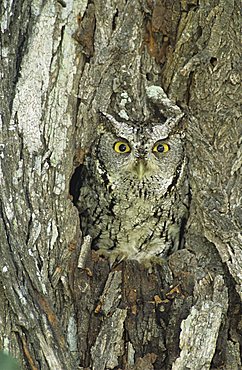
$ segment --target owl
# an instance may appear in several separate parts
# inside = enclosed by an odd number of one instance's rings
[[[92,239],[92,247],[101,254],[109,257],[111,262],[132,259],[146,264],[153,259],[163,259],[181,246],[182,240],[182,232],[187,210],[185,198],[184,184],[185,180],[185,159],[183,143],[183,135],[180,129],[172,124],[170,120],[160,123],[145,122],[141,123],[123,122],[108,114],[102,113],[102,122],[96,138],[90,147],[90,151],[85,160],[82,173],[82,182],[78,204],[82,229],[85,235],[90,235]]]

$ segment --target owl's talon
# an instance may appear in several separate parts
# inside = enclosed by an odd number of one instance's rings
[[[163,266],[166,260],[164,260],[166,259],[161,257],[155,256],[151,256],[153,257],[150,257],[138,259],[139,263],[145,267],[148,271],[149,274],[154,272],[156,265],[161,266]]]
[[[128,258],[128,255],[126,253],[118,251],[113,251],[111,252],[110,253],[110,267],[115,267],[115,262],[116,264],[116,266]]]
[[[96,251],[96,252],[99,256],[109,260],[109,265],[111,269],[123,261],[128,258],[128,257],[127,253],[124,253],[117,250],[110,250],[102,248],[101,248]]]

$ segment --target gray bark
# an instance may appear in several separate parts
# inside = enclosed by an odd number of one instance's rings
[[[93,1],[57,2],[48,1],[41,3],[37,1],[14,2],[6,1],[0,5],[1,27],[1,80],[0,151],[1,210],[0,237],[0,348],[18,358],[22,369],[133,369],[240,369],[241,362],[242,323],[241,319],[242,273],[241,229],[242,219],[240,199],[241,185],[241,157],[239,95],[240,82],[239,65],[239,0],[199,1],[97,0]],[[185,114],[189,191],[189,219],[184,231],[185,247],[171,255],[168,261],[151,273],[134,261],[123,262],[111,270],[108,262],[91,250],[89,240],[82,241],[78,213],[69,193],[70,181],[74,171],[82,162],[98,123],[98,112],[111,110],[121,113],[124,105],[140,115],[145,97],[145,88],[151,85],[160,85]],[[121,94],[126,89],[132,103]],[[72,182],[75,186],[78,170]]]

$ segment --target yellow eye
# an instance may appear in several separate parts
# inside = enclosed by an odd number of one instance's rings
[[[168,152],[170,149],[169,145],[168,144],[159,142],[160,143],[155,144],[154,149],[153,147],[153,152],[164,153]]]
[[[119,141],[114,144],[114,148],[115,152],[123,154],[124,153],[129,153],[131,150],[130,146],[125,142],[121,141]]]

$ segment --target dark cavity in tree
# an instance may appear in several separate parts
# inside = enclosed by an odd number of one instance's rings
[[[70,183],[69,192],[72,197],[72,202],[73,200],[74,205],[76,205],[80,195],[80,189],[82,181],[83,175],[83,166],[82,164],[77,167],[76,168],[71,178]]]

